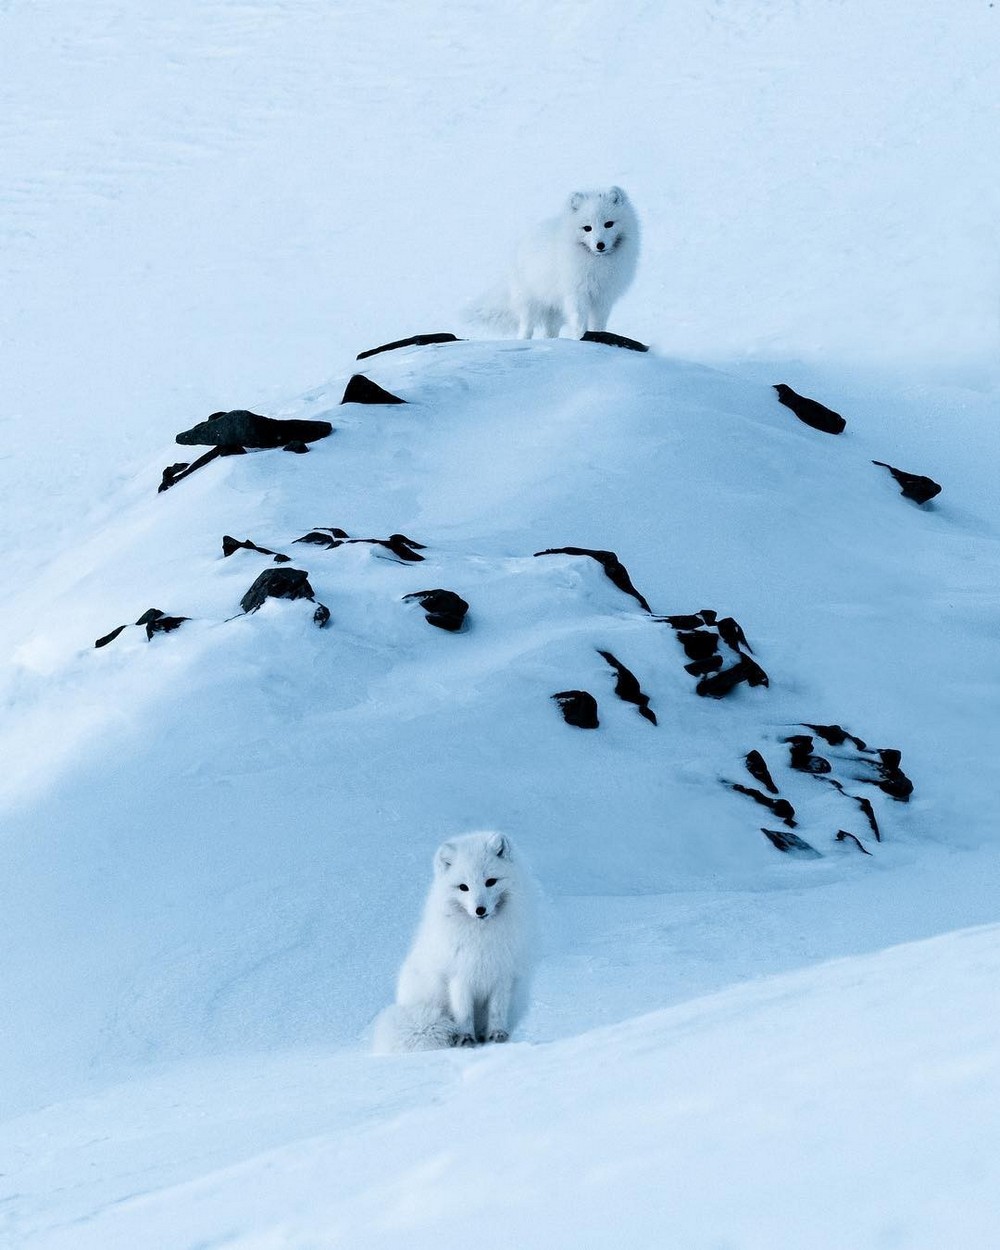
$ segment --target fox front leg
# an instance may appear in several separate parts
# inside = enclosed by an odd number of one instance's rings
[[[496,988],[490,996],[487,1004],[486,1037],[487,1042],[502,1043],[509,1040],[509,1025],[513,984],[507,982]]]
[[[468,986],[458,978],[454,978],[449,982],[448,992],[451,1015],[455,1023],[456,1046],[473,1046],[476,1042],[474,1027],[474,997]]]

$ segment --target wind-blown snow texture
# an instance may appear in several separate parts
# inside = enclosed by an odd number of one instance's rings
[[[619,6],[466,6],[447,15],[380,5],[28,3],[0,3],[0,258],[7,600],[0,624],[2,964],[0,1235],[27,1248],[425,1246],[468,1235],[489,1246],[988,1247],[998,1132],[996,763],[998,520],[997,11],[982,3],[893,6],[705,3]],[[477,827],[502,827],[521,843],[548,895],[549,937],[531,1016],[508,1049],[379,1060],[366,1053],[366,1028],[391,993],[441,837]],[[624,184],[644,219],[644,260],[610,328],[653,344],[648,356],[580,342],[444,343],[353,360],[358,351],[416,331],[462,330],[454,311],[499,272],[514,235],[579,185]],[[161,469],[198,453],[171,440],[217,409],[332,422],[304,456],[272,450],[218,459],[159,495]],[[770,684],[704,700],[668,616],[708,609],[736,618]],[[846,792],[790,768],[786,737],[837,722],[872,746],[898,748],[915,793],[904,805],[877,789],[858,754],[814,740]],[[303,569],[315,599],[267,601],[247,616],[239,602],[265,568]],[[755,749],[795,811],[795,830],[731,785],[760,788],[743,761]],[[843,435],[811,430],[777,402],[779,381],[844,415]],[[435,629],[411,593],[452,590],[470,605],[462,630]],[[551,695],[581,688],[597,698],[599,730],[567,726]],[[594,558],[540,552],[565,547],[615,552],[652,611],[614,585]],[[407,404],[383,407],[338,402],[358,368]],[[875,460],[936,479],[942,494],[917,507]],[[657,724],[615,693],[616,670],[603,651],[633,673]],[[821,856],[781,854],[760,829],[794,832]],[[402,544],[296,542],[321,529]],[[184,622],[168,633],[133,625],[150,607]],[[291,558],[222,548],[224,534]],[[881,842],[851,794],[871,799]]]

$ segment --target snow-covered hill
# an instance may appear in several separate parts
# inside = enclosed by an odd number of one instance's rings
[[[6,596],[0,620],[0,948],[0,1241],[39,1250],[422,1246],[473,1237],[480,1246],[989,1247],[1000,1049],[992,1022],[996,956],[999,495],[997,480],[996,21],[989,4],[626,4],[609,16],[593,3],[462,7],[90,0],[82,7],[0,0],[0,203]],[[547,894],[547,941],[531,1014],[510,1048],[381,1060],[367,1054],[367,1027],[391,991],[441,838],[483,825],[507,829],[525,850]],[[623,183],[643,214],[645,257],[611,327],[654,344],[648,355],[591,343],[462,341],[353,358],[399,333],[461,329],[454,311],[493,278],[514,233],[581,183]],[[216,410],[242,408],[335,427],[299,456],[277,449],[220,458],[158,494],[163,468],[201,452],[172,438]],[[700,698],[690,650],[714,647],[724,666],[759,664],[769,682]],[[817,398],[847,418],[839,436],[810,429],[777,401],[776,382]],[[304,571],[314,597],[240,609],[260,573]],[[409,594],[452,590],[470,605],[462,631],[437,630]],[[596,698],[599,728],[567,725],[552,695],[582,689]],[[339,402],[358,369],[407,403],[378,407]],[[875,460],[936,479],[941,495],[918,507]],[[632,673],[656,723],[616,692],[618,663]],[[877,784],[894,778],[892,748],[915,791],[902,803]],[[168,632],[135,624],[150,608],[184,621]],[[831,772],[795,769],[812,751]]]

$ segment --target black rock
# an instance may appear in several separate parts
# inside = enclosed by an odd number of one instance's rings
[[[705,623],[701,614],[684,614],[654,618],[666,622],[677,631],[699,630]]]
[[[829,773],[831,769],[830,763],[824,758],[813,753],[813,738],[807,735],[794,735],[784,740],[790,745],[790,767],[795,770],[817,775]]]
[[[101,648],[107,645],[119,636],[127,627],[127,625],[122,625],[117,627],[105,635],[96,640],[94,644],[95,648]]]
[[[425,545],[410,539],[406,536],[398,533],[391,535],[388,539],[368,538],[351,538],[342,530],[336,527],[324,530],[315,530],[293,541],[325,546],[330,550],[342,545],[357,543],[377,545],[388,550],[399,559],[405,562],[421,562],[425,558],[417,553],[425,549]]]
[[[162,614],[145,622],[147,640],[151,640],[154,634],[171,632],[176,629],[189,618],[183,617],[172,617]]]
[[[352,376],[348,383],[340,404],[354,403],[372,405],[388,405],[403,404],[408,402],[392,394],[364,375],[358,374]]]
[[[864,741],[850,733],[838,725],[821,725],[805,723],[805,727],[810,729],[830,745],[836,747],[842,746],[847,741],[851,742],[858,751],[867,751],[867,747]]]
[[[349,538],[347,533],[341,529],[337,528],[324,527],[323,529],[314,530],[292,541],[296,543],[304,543],[323,546],[332,549],[338,547]]]
[[[450,632],[456,632],[462,629],[469,606],[467,602],[454,592],[443,589],[433,589],[403,595],[403,601],[418,601],[426,614],[426,619],[430,624]]]
[[[700,677],[717,672],[722,668],[724,661],[722,655],[716,654],[701,660],[692,661],[684,665],[685,671],[694,677]]]
[[[913,783],[900,769],[901,753],[898,749],[878,749],[879,762],[877,766],[881,779],[877,784],[884,792],[897,801],[907,802],[913,791]]]
[[[914,474],[898,469],[884,462],[873,460],[873,464],[887,469],[900,486],[902,496],[922,505],[937,496],[941,492],[942,486],[927,476]]]
[[[158,493],[162,493],[180,481],[219,457],[245,454],[244,447],[237,445],[226,445],[212,448],[192,462],[180,462],[167,467],[163,471]]]
[[[752,649],[749,644],[742,628],[731,616],[716,620],[715,626],[723,641],[735,651],[743,649],[752,653]]]
[[[656,716],[649,706],[649,697],[642,691],[635,675],[628,669],[610,652],[598,649],[598,653],[615,671],[617,675],[615,694],[620,698],[637,706],[641,715],[653,724],[657,724]]]
[[[550,696],[558,703],[565,721],[570,725],[584,729],[595,729],[599,727],[597,702],[589,692],[580,690],[568,690]]]
[[[787,407],[804,423],[817,430],[831,434],[840,434],[846,427],[846,420],[837,413],[814,400],[797,394],[793,389],[785,384],[776,384],[774,388],[781,403]]]
[[[315,596],[306,571],[285,566],[263,570],[240,601],[244,613],[255,612],[268,598],[299,599],[314,600]]]
[[[787,831],[779,831],[762,828],[761,830],[775,847],[780,851],[806,858],[812,858],[821,857],[821,853],[794,833]]]
[[[605,573],[616,587],[635,598],[646,612],[651,612],[649,605],[633,584],[625,567],[613,551],[572,547],[564,547],[535,552],[534,556],[542,556],[552,554],[562,554],[588,556],[602,565]]]
[[[739,783],[729,783],[732,789],[751,798],[759,804],[768,808],[776,816],[781,819],[791,828],[796,825],[794,808],[788,800],[779,798],[775,799],[751,787],[744,786]]]
[[[641,342],[605,331],[586,331],[581,337],[581,341],[598,343],[639,352],[649,352],[649,347]]]
[[[694,661],[703,661],[714,655],[718,650],[719,636],[711,631],[701,629],[688,631],[678,631],[677,636],[688,658]]]
[[[284,451],[296,454],[304,454],[308,453],[309,449],[306,443],[300,440],[293,440],[283,447]]]
[[[244,410],[232,411],[214,414],[205,421],[177,435],[175,441],[182,445],[236,446],[259,449],[278,448],[295,441],[309,443],[328,436],[334,428],[326,421],[290,419],[276,420]]]
[[[835,841],[840,842],[844,842],[849,839],[854,842],[860,851],[865,854],[871,856],[871,852],[867,850],[857,836],[847,831],[839,830],[836,835]]]
[[[429,334],[420,334],[363,351],[357,355],[356,360],[362,360],[383,353],[411,346],[419,346],[461,341],[452,333],[431,333]]]
[[[227,558],[239,550],[247,550],[273,557],[275,563],[285,563],[290,561],[290,557],[258,546],[248,539],[239,541],[229,535],[224,535],[222,539],[223,556]]]
[[[740,659],[728,669],[703,678],[696,687],[696,694],[705,697],[721,698],[729,693],[739,684],[744,682],[753,687],[762,685],[766,687],[770,684],[767,674],[757,663],[748,657],[741,655]]]
[[[761,784],[772,794],[778,794],[778,789],[773,780],[763,757],[759,751],[753,749],[745,756],[745,764],[750,775]]]
[[[858,803],[866,817],[875,837],[876,841],[881,841],[880,830],[876,818],[872,804],[867,798],[859,796],[848,796]]]
[[[329,609],[326,605],[319,603],[314,611],[313,618],[314,622],[321,628],[327,625],[330,620],[331,614]]]

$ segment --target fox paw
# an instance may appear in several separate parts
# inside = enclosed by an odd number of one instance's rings
[[[509,1034],[506,1030],[498,1029],[490,1032],[487,1037],[486,1041],[493,1043],[506,1043],[509,1039]]]
[[[476,1039],[472,1034],[468,1033],[455,1034],[454,1045],[460,1047],[470,1047],[476,1045]]]

